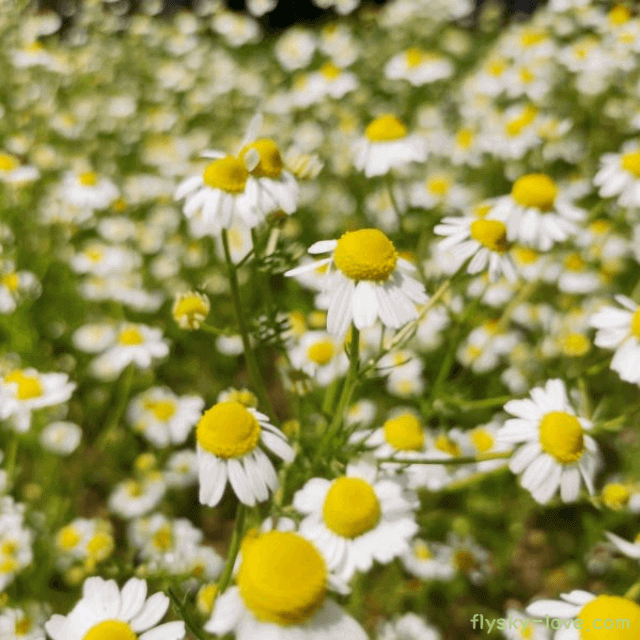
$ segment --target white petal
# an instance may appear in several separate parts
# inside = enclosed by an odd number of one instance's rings
[[[356,286],[353,295],[353,300],[352,304],[353,312],[353,320],[356,327],[360,330],[370,327],[374,324],[378,315],[377,300],[374,286],[369,281],[360,281]]]
[[[229,478],[230,483],[233,489],[240,501],[249,506],[253,506],[257,503],[255,497],[251,491],[250,483],[238,459],[230,458],[227,462]]]
[[[121,594],[121,606],[118,618],[127,622],[140,612],[146,598],[147,592],[147,584],[145,580],[136,578],[132,578],[123,586]]]
[[[130,625],[133,631],[137,633],[142,632],[152,627],[158,623],[166,613],[170,602],[168,597],[162,591],[154,594],[147,600],[139,614],[131,620]]]
[[[140,636],[139,640],[184,640],[186,633],[184,621],[175,621],[163,624],[144,633]]]

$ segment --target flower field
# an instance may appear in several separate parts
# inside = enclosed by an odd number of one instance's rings
[[[640,628],[640,15],[634,2],[551,0],[527,19],[502,22],[500,6],[487,1],[477,13],[469,0],[398,0],[359,7],[359,0],[317,0],[327,19],[269,34],[260,23],[278,1],[250,0],[243,15],[210,0],[165,16],[153,0],[130,13],[127,3],[86,0],[69,21],[26,2],[0,0],[3,81],[0,95],[0,640],[446,640],[492,638],[540,640],[639,640]]]

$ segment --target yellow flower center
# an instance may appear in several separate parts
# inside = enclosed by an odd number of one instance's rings
[[[101,261],[103,258],[103,251],[98,248],[88,248],[84,253],[85,255],[90,261],[95,263]]]
[[[608,19],[611,25],[615,26],[619,26],[628,22],[631,18],[631,13],[628,8],[622,5],[615,5],[611,10],[608,15]]]
[[[564,260],[564,265],[568,270],[576,272],[580,272],[584,270],[586,263],[578,253],[570,253]]]
[[[59,531],[57,537],[57,545],[62,549],[68,550],[76,546],[76,544],[80,541],[81,537],[76,530],[72,525],[68,525]]]
[[[243,193],[249,173],[246,168],[243,162],[237,158],[232,156],[228,156],[223,158],[217,159],[208,164],[203,173],[203,180],[205,185],[214,189],[218,189],[230,193]]]
[[[526,30],[521,36],[520,41],[522,46],[525,47],[533,46],[542,42],[546,39],[546,34],[543,32]]]
[[[144,338],[141,333],[138,329],[134,327],[129,327],[131,328],[124,329],[120,332],[117,339],[120,344],[128,346],[132,346],[141,344],[144,342]]]
[[[0,283],[4,286],[10,291],[16,291],[19,286],[19,276],[15,273],[7,273],[0,276]]]
[[[442,196],[446,195],[449,191],[451,186],[449,182],[446,178],[432,178],[427,181],[427,189],[432,193],[438,196]]]
[[[207,451],[219,457],[224,458],[240,457],[251,451],[257,446],[261,432],[261,428],[255,416],[237,401],[217,403],[203,415],[196,428],[196,438],[201,447]]]
[[[610,231],[611,227],[611,222],[606,220],[600,219],[594,221],[589,224],[589,229],[593,234],[598,235],[604,235]]]
[[[584,355],[590,350],[591,344],[588,338],[583,333],[571,333],[561,339],[561,350],[564,355],[571,357],[578,357]]]
[[[255,150],[259,156],[259,162],[251,172],[255,177],[262,177],[277,178],[281,174],[283,167],[283,161],[278,147],[274,141],[270,139],[259,139],[244,147],[239,153],[239,157],[244,160],[245,154],[251,150]]]
[[[106,533],[96,533],[89,541],[87,544],[87,551],[91,558],[98,561],[104,560],[110,555],[114,548],[114,542],[112,536]]]
[[[96,173],[97,172],[89,171],[88,172],[84,172],[80,174],[79,179],[80,184],[84,186],[95,186],[97,183],[98,177]]]
[[[508,250],[509,246],[507,242],[507,229],[505,224],[500,221],[482,218],[472,221],[470,228],[471,237],[490,250],[500,253],[504,253]]]
[[[129,480],[126,485],[126,490],[128,495],[133,498],[140,497],[144,492],[142,485],[138,482],[134,480]]]
[[[411,47],[406,51],[405,55],[406,63],[409,68],[414,68],[418,66],[422,63],[423,59],[423,53],[421,49],[417,47]]]
[[[167,421],[175,415],[176,411],[176,407],[175,402],[169,400],[165,401],[158,401],[146,400],[144,403],[144,408],[152,412],[159,421]]]
[[[187,294],[177,299],[172,310],[173,317],[177,320],[186,318],[189,325],[195,328],[199,327],[198,321],[205,318],[209,314],[210,306],[207,299],[195,294]]]
[[[460,456],[460,449],[458,445],[444,434],[440,434],[436,439],[434,444],[437,449],[441,451],[449,454],[454,457]]]
[[[43,392],[43,388],[39,379],[35,376],[30,376],[24,375],[22,371],[17,370],[4,377],[4,383],[17,383],[18,386],[16,394],[16,398],[20,400],[25,400],[42,396]]]
[[[119,620],[106,620],[92,627],[84,636],[83,640],[137,640],[137,636],[128,624]]]
[[[242,543],[242,559],[237,579],[240,594],[246,606],[259,621],[275,623],[284,626],[305,623],[325,603],[327,573],[324,560],[313,544],[301,536],[292,532],[271,531],[257,537],[250,536]]]
[[[499,58],[489,61],[487,68],[489,74],[495,77],[502,75],[507,68],[507,64],[505,60],[501,58]]]
[[[539,259],[539,255],[536,251],[529,248],[523,247],[516,247],[513,252],[514,257],[518,263],[526,265],[529,264],[533,264]]]
[[[629,152],[622,155],[621,162],[622,169],[632,174],[637,178],[640,178],[640,151],[633,152]]]
[[[19,162],[13,155],[5,153],[0,153],[0,172],[8,173],[14,170],[19,166]]]
[[[327,527],[337,535],[348,538],[355,538],[372,529],[377,525],[381,513],[379,501],[371,485],[363,479],[352,477],[342,477],[333,481],[326,497],[323,508],[323,518]]]
[[[158,549],[162,551],[166,551],[171,548],[173,543],[172,538],[172,533],[170,525],[164,525],[157,530],[154,534],[152,540],[154,546]]]
[[[520,134],[527,125],[531,124],[537,114],[536,107],[528,106],[519,117],[509,121],[506,126],[506,132],[510,137],[514,137]]]
[[[24,617],[15,624],[15,633],[18,635],[25,635],[31,628],[31,621],[28,617]]]
[[[473,132],[469,129],[462,129],[456,133],[456,141],[457,145],[464,149],[469,149],[473,141]]]
[[[605,485],[602,491],[602,502],[610,509],[618,511],[623,509],[627,505],[630,498],[630,491],[626,486],[616,483],[612,483]]]
[[[639,340],[640,340],[640,307],[634,312],[632,317],[631,324],[630,328],[631,334]]]
[[[473,210],[473,214],[475,217],[482,218],[486,217],[493,207],[489,204],[479,204],[474,206]]]
[[[331,62],[327,62],[321,67],[320,72],[327,80],[334,80],[339,77],[342,72],[341,69]]]
[[[466,550],[460,550],[456,552],[454,559],[456,565],[459,571],[466,573],[470,572],[473,569],[477,566],[477,562],[474,556],[470,551]]]
[[[333,256],[336,267],[347,277],[354,280],[386,281],[395,268],[397,259],[397,253],[393,244],[384,233],[376,229],[364,229],[352,232],[346,232],[337,243]]]
[[[494,444],[494,438],[486,429],[476,428],[471,432],[470,437],[472,443],[476,450],[483,453],[490,450]]]
[[[511,195],[514,200],[521,206],[537,208],[543,211],[548,211],[552,209],[554,204],[557,193],[557,188],[553,180],[548,176],[544,174],[528,174],[519,178],[513,185]]]
[[[385,441],[397,450],[404,451],[412,450],[417,451],[422,450],[424,446],[425,436],[424,431],[417,417],[409,412],[388,420],[383,424],[383,430]]]
[[[327,340],[320,340],[308,347],[306,354],[309,359],[313,362],[320,365],[325,365],[333,358],[335,351],[334,343],[330,340],[326,339]]]
[[[528,84],[534,81],[535,79],[535,75],[527,68],[522,68],[519,73],[520,79],[523,83]]]
[[[584,448],[583,428],[576,416],[560,411],[554,411],[544,415],[540,423],[540,443],[543,450],[559,462],[566,464],[576,462],[582,455]]]
[[[413,549],[413,553],[416,558],[420,560],[425,561],[429,560],[433,557],[427,544],[423,541],[419,541],[414,544]]]
[[[388,114],[379,117],[375,119],[366,127],[365,134],[366,138],[372,142],[382,142],[398,140],[407,137],[407,130],[404,124],[395,116]]]
[[[640,606],[631,600],[618,596],[600,595],[583,607],[577,617],[583,621],[579,636],[583,640],[638,640],[640,636]]]

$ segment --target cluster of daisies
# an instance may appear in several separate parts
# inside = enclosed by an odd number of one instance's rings
[[[58,16],[0,0],[1,65],[8,71],[0,95],[0,627],[0,640],[181,640],[232,635],[239,640],[429,640],[475,636],[470,619],[478,611],[520,620],[520,628],[502,630],[506,638],[574,640],[636,637],[640,618],[636,560],[640,559],[640,478],[637,473],[640,370],[640,16],[628,2],[551,0],[529,19],[504,26],[490,2],[476,14],[471,0],[395,0],[357,12],[360,0],[316,0],[338,18],[269,35],[257,19],[276,9],[277,0],[249,0],[245,16],[209,0],[164,17],[161,2],[146,2],[134,13],[121,3],[89,0],[69,9],[63,37]],[[596,625],[605,619],[630,621],[625,631]],[[539,622],[546,616],[563,621],[556,631]]]

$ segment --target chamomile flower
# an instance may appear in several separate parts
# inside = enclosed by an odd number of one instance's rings
[[[453,562],[453,553],[451,547],[444,544],[426,541],[420,538],[414,538],[408,551],[400,557],[403,566],[408,573],[423,580],[432,580],[449,581],[453,579],[456,573],[456,569]]]
[[[414,613],[407,613],[398,617],[392,621],[386,622],[381,626],[377,633],[376,640],[440,640],[441,636],[440,632],[423,618]]]
[[[393,80],[402,79],[409,81],[414,86],[420,86],[450,77],[454,71],[454,67],[450,60],[438,53],[424,51],[417,47],[412,47],[407,50],[392,57],[383,68],[386,77]]]
[[[75,563],[82,563],[86,566],[95,567],[96,562],[101,562],[111,555],[115,547],[114,543],[112,526],[108,520],[77,518],[56,531],[54,541],[57,553],[56,560],[57,564],[62,570],[66,570]]]
[[[42,430],[39,437],[40,441],[44,448],[51,452],[61,456],[67,456],[74,452],[81,442],[82,434],[82,430],[77,424],[67,421],[58,421],[49,424]]]
[[[293,276],[327,266],[322,288],[328,297],[327,329],[332,335],[343,336],[352,322],[359,330],[373,326],[378,316],[385,326],[396,329],[419,316],[415,305],[428,301],[423,285],[407,274],[416,268],[399,256],[392,242],[378,229],[362,229],[354,232],[346,232],[339,240],[321,241],[312,245],[309,250],[311,254],[331,252],[331,256],[311,264],[307,264],[289,271],[284,275]]]
[[[544,620],[540,621],[528,617],[524,611],[509,608],[506,612],[506,617],[510,624],[503,630],[503,636],[509,640],[525,640],[550,640],[553,634],[547,627]],[[513,629],[510,625],[513,620],[518,620],[514,624]]]
[[[145,580],[130,578],[120,590],[114,580],[105,580],[99,577],[90,577],[83,583],[82,597],[67,616],[54,614],[45,625],[46,631],[53,640],[105,640],[114,638],[148,640],[183,640],[186,634],[184,621],[177,621],[158,624],[165,614],[171,601],[160,591],[147,599],[147,585]]]
[[[577,502],[582,481],[591,495],[594,491],[593,481],[600,463],[600,456],[596,441],[586,433],[593,425],[585,418],[577,416],[568,399],[564,381],[557,379],[547,381],[545,388],[537,387],[530,392],[531,399],[511,400],[504,407],[506,412],[517,417],[506,421],[496,436],[502,442],[522,444],[510,459],[509,468],[515,474],[522,474],[520,481],[522,486],[530,492],[535,500],[542,504],[547,504],[558,490],[563,502]]]
[[[119,195],[119,191],[115,184],[107,178],[101,177],[94,171],[86,171],[82,172],[70,172],[66,173],[60,186],[60,195],[63,200],[74,206],[90,209],[103,209],[109,206]]]
[[[3,389],[7,396],[3,406],[0,410],[0,417],[11,417],[13,425],[17,431],[24,432],[29,429],[31,422],[31,412],[46,407],[58,405],[69,400],[76,387],[75,383],[69,381],[67,373],[41,373],[32,368],[25,369],[16,369],[5,375],[0,381],[0,393]]]
[[[139,480],[132,479],[124,480],[116,485],[110,495],[108,501],[109,509],[122,518],[127,519],[135,518],[146,514],[156,508],[165,495],[166,485],[161,473],[152,471]]]
[[[197,425],[196,434],[200,489],[199,498],[201,503],[210,506],[216,506],[221,499],[228,480],[240,501],[250,506],[267,499],[269,494],[277,488],[277,479],[274,468],[262,446],[287,462],[292,462],[294,453],[282,432],[271,424],[265,415],[236,401],[218,402],[204,414]]]
[[[366,128],[364,136],[357,141],[354,150],[354,164],[356,169],[364,172],[366,178],[386,174],[392,168],[404,166],[411,162],[425,162],[427,155],[425,141],[415,134],[409,135],[406,127],[395,115],[387,114],[379,117],[370,122]]]
[[[547,251],[557,242],[562,242],[579,231],[576,224],[585,218],[586,212],[573,204],[571,191],[559,189],[554,180],[546,174],[526,174],[516,180],[509,195],[500,197],[495,200],[491,216],[504,221],[508,228],[507,240],[516,241],[532,248]]]
[[[435,226],[434,233],[448,237],[440,242],[440,250],[449,251],[460,262],[460,268],[468,259],[467,273],[474,274],[488,270],[490,281],[495,282],[503,275],[510,281],[515,281],[517,277],[517,271],[508,253],[510,245],[507,239],[508,233],[507,225],[500,220],[486,217],[466,216],[443,218],[441,224]]]
[[[172,314],[179,327],[186,330],[194,330],[198,329],[207,317],[210,311],[210,303],[207,296],[196,292],[191,291],[177,294],[172,307]]]
[[[320,551],[312,542],[294,531],[271,530],[254,536],[247,536],[243,542],[235,586],[230,588],[216,599],[212,616],[204,625],[204,630],[217,636],[235,633],[236,640],[253,640],[267,637],[271,640],[291,640],[302,637],[309,640],[367,640],[367,635],[354,618],[345,613],[341,607],[327,597],[327,588],[334,580]]]
[[[38,604],[32,603],[32,605],[24,608],[4,608],[0,614],[0,637],[3,640],[46,640],[46,636],[44,628],[44,623],[47,618],[44,607]]]
[[[640,145],[636,139],[625,143],[619,153],[608,153],[603,155],[600,160],[600,167],[594,178],[594,183],[599,189],[599,195],[603,198],[618,196],[618,204],[623,207],[640,207]]]
[[[331,383],[335,379],[344,375],[348,368],[348,360],[341,341],[323,331],[308,331],[301,338],[298,344],[291,350],[290,357],[293,366],[303,371],[323,387]]]
[[[312,478],[294,495],[293,506],[306,516],[300,525],[300,533],[313,541],[326,558],[329,569],[336,572],[343,580],[349,581],[356,571],[364,572],[369,571],[375,561],[385,564],[408,550],[410,540],[417,531],[414,512],[419,504],[413,492],[405,490],[399,481],[389,478],[378,479],[375,465],[364,460],[348,465],[346,475],[333,480],[321,478]]]
[[[31,182],[39,178],[40,174],[37,168],[27,165],[22,165],[17,157],[11,154],[4,152],[0,152],[0,182],[4,182],[8,184],[18,185]]]
[[[607,306],[593,315],[590,321],[591,326],[598,330],[595,337],[595,345],[603,348],[615,350],[614,356],[611,362],[610,368],[618,373],[622,380],[640,385],[640,374],[636,362],[640,356],[640,307],[628,297],[616,294],[615,299],[623,308]]]
[[[156,447],[166,447],[172,444],[183,444],[194,426],[199,419],[204,405],[204,400],[197,396],[177,396],[169,389],[165,387],[154,387],[137,396],[131,401],[127,410],[127,419],[134,429],[140,433]]]
[[[526,607],[526,613],[536,618],[557,618],[567,621],[578,618],[582,624],[579,628],[572,624],[565,624],[555,637],[564,640],[581,640],[588,636],[598,640],[632,638],[640,622],[640,606],[632,600],[621,596],[604,594],[596,595],[584,590],[574,590],[569,593],[560,595],[561,600],[538,600]],[[623,620],[624,627],[616,627],[615,619]],[[610,620],[612,627],[606,628]]]

